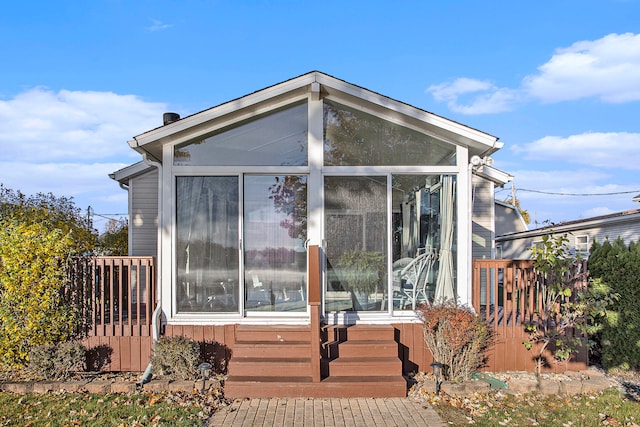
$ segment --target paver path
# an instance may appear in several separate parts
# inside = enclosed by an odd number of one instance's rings
[[[405,398],[261,398],[237,399],[232,404],[213,415],[209,422],[209,427],[218,426],[310,426],[360,426],[364,427],[377,426],[417,426],[442,427],[446,425],[429,404]]]

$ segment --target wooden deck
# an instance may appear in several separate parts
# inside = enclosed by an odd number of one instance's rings
[[[75,274],[84,280],[75,279],[80,290],[74,294],[83,301],[84,315],[87,320],[85,346],[90,350],[90,362],[106,371],[127,371],[138,372],[145,369],[151,357],[152,345],[151,317],[155,306],[155,262],[153,257],[98,257],[78,263]],[[488,354],[486,371],[533,371],[535,366],[532,352],[526,350],[522,342],[526,337],[522,322],[533,320],[537,309],[536,287],[537,279],[531,261],[495,260],[475,260],[473,267],[473,308],[496,330],[496,339]],[[223,325],[164,325],[162,332],[165,336],[186,336],[200,342],[203,353],[215,356],[216,369],[226,370],[242,340],[242,327],[235,324]],[[334,345],[320,321],[320,299],[319,262],[310,263],[310,277],[319,277],[310,284],[309,295],[310,312],[309,339],[310,375],[313,381],[320,381],[326,378],[327,349]],[[398,374],[405,376],[413,372],[428,371],[432,358],[424,343],[422,328],[420,323],[395,323],[390,325],[400,366]],[[576,359],[565,365],[551,365],[546,371],[580,370],[587,367],[587,353],[580,353]],[[317,248],[311,248],[311,257],[318,257]],[[585,282],[578,280],[575,286],[582,286]],[[372,352],[378,351],[375,344],[370,347]],[[340,363],[346,362],[334,362],[334,371]],[[274,331],[282,325],[273,325]]]

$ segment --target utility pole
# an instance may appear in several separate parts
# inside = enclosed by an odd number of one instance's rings
[[[88,228],[92,228],[91,210],[92,209],[91,206],[88,206],[87,209],[87,224]]]

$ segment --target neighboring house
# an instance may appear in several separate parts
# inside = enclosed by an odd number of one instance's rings
[[[502,259],[530,259],[530,250],[534,245],[542,240],[542,236],[551,233],[558,235],[566,234],[569,240],[568,245],[571,252],[584,258],[588,257],[590,248],[595,241],[602,242],[606,240],[613,241],[619,237],[623,239],[626,244],[640,239],[640,208],[616,213],[560,223],[525,231],[505,233],[496,237],[496,245],[500,245],[502,249]]]
[[[311,72],[184,118],[165,113],[165,125],[137,136],[128,143],[144,160],[110,175],[129,191],[130,255],[156,255],[159,304],[165,334],[187,334],[201,337],[216,329],[215,341],[235,348],[229,370],[245,357],[240,348],[248,329],[259,327],[263,337],[278,335],[280,342],[288,340],[280,328],[308,328],[314,317],[311,301],[318,294],[320,318],[325,325],[391,328],[391,339],[403,347],[402,372],[427,368],[422,333],[413,308],[428,299],[453,298],[471,305],[472,258],[494,258],[496,225],[494,186],[502,186],[513,177],[492,167],[490,155],[502,147],[496,137],[319,72]],[[330,376],[341,375],[334,355],[323,355]],[[232,387],[237,376],[231,375],[226,392],[245,393]],[[319,249],[318,264],[306,255]],[[262,371],[277,372],[274,364]],[[362,365],[376,371],[376,365]]]
[[[495,248],[495,254],[494,259],[505,259],[501,242],[496,242],[495,237],[513,233],[524,232],[528,230],[528,226],[522,215],[517,207],[511,204],[499,200],[495,200],[495,234],[494,238]]]

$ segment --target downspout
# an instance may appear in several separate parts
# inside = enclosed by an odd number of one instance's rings
[[[148,159],[147,153],[143,153],[142,157],[145,164],[157,168],[158,172],[158,213],[157,242],[156,287],[156,298],[158,302],[152,316],[152,348],[155,348],[156,342],[159,340],[162,315],[162,288],[161,284],[162,272],[157,270],[162,267],[162,230],[161,228],[163,223],[161,219],[162,213],[162,163]],[[152,364],[151,360],[137,384],[141,385],[150,381],[152,374]]]

